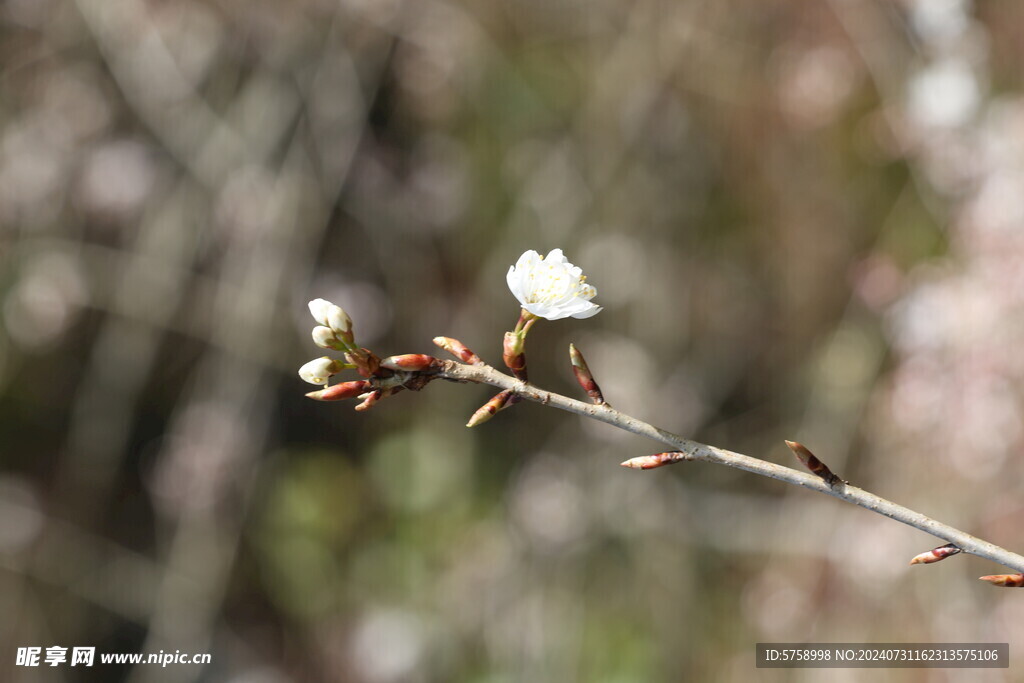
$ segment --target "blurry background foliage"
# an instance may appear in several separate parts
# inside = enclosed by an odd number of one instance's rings
[[[640,475],[616,465],[657,445],[535,405],[521,404],[472,432],[462,426],[488,389],[437,384],[389,399],[367,414],[305,400],[296,368],[315,355],[305,301],[324,296],[350,311],[359,341],[380,353],[429,352],[435,334],[455,335],[493,363],[518,312],[503,275],[523,250],[559,247],[588,274],[606,311],[591,320],[538,324],[528,343],[531,377],[542,386],[573,394],[566,344],[577,342],[616,407],[696,439],[793,465],[782,438],[800,438],[848,480],[1020,551],[1024,374],[1024,4],[991,0],[676,1],[124,0],[8,0],[0,6],[0,633],[3,680],[348,681],[654,681],[750,679],[756,641],[1024,641],[1024,604],[975,578],[999,569],[967,556],[911,571],[907,560],[937,542],[878,516],[744,474],[695,464]],[[94,645],[102,652],[212,652],[211,667],[15,669],[15,646]],[[956,672],[897,671],[889,680],[968,680]],[[814,673],[763,672],[765,680],[815,680]],[[833,671],[829,680],[858,680],[857,672]]]

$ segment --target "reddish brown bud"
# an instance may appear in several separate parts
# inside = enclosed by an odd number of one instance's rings
[[[1009,574],[1007,575],[991,575],[979,577],[980,580],[985,581],[997,586],[1004,587],[1024,587],[1024,574]]]
[[[361,412],[372,408],[382,396],[382,390],[376,390],[368,394],[363,401],[363,402],[355,406],[355,410]]]
[[[570,344],[570,358],[572,365],[573,372],[579,384],[595,404],[604,404],[605,402],[600,388],[594,379],[585,360],[574,344]]]
[[[326,401],[342,400],[358,396],[371,388],[371,382],[364,380],[356,380],[337,384],[318,391],[307,393],[306,396],[315,400]]]
[[[690,459],[690,456],[686,453],[677,451],[675,452],[665,452],[652,455],[634,457],[619,464],[624,467],[644,470],[657,468]]]
[[[479,356],[472,351],[457,339],[441,336],[433,338],[433,343],[458,358],[463,362],[469,364],[478,365],[483,363]]]
[[[935,563],[953,555],[960,553],[962,549],[951,543],[920,554],[916,556],[910,561],[910,565]]]
[[[833,486],[842,481],[838,476],[831,472],[831,470],[803,445],[797,442],[785,440],[785,442],[804,466],[814,474],[823,479],[829,486]]]
[[[363,376],[367,378],[377,376],[381,376],[380,369],[380,359],[372,352],[365,348],[359,348],[345,354],[348,362],[356,366],[357,371]],[[385,375],[390,375],[390,373],[382,373]]]
[[[511,391],[506,390],[499,393],[478,409],[471,417],[466,426],[473,427],[483,423],[489,420],[499,411],[505,407],[512,395]]]
[[[386,358],[380,362],[380,366],[391,370],[418,371],[423,371],[437,367],[438,363],[436,358],[423,354],[406,354],[402,355],[392,356]]]
[[[526,358],[523,350],[524,346],[524,340],[521,334],[514,332],[506,332],[504,336],[503,349],[503,359],[505,364],[513,373],[517,378],[525,380],[526,364]]]

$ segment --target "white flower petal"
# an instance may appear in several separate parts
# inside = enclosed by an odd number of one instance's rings
[[[561,314],[559,311],[544,303],[530,303],[524,306],[525,309],[532,314],[549,320],[557,320],[567,316]]]
[[[532,269],[541,260],[538,252],[532,250],[528,250],[522,254],[518,260],[515,266],[518,269]]]
[[[603,308],[603,307],[591,304],[591,308],[578,313],[572,315],[571,317],[578,319],[585,319],[593,316],[600,312]]]
[[[562,250],[559,248],[554,248],[544,257],[544,261],[550,264],[561,264],[567,262]]]
[[[525,306],[526,302],[523,292],[522,277],[524,270],[515,268],[517,266],[511,266],[506,276],[508,287],[521,305]]]

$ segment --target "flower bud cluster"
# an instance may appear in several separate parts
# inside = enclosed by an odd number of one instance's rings
[[[366,410],[382,399],[404,389],[418,390],[437,376],[445,363],[426,354],[402,354],[380,359],[370,351],[356,344],[351,317],[339,306],[320,297],[309,302],[309,310],[317,324],[312,331],[312,338],[317,347],[344,352],[344,360],[321,357],[304,364],[298,371],[302,380],[324,387],[306,395],[313,399],[327,401],[357,398],[362,400],[355,410]],[[516,327],[503,336],[502,360],[515,377],[524,383],[528,381],[525,345],[528,334],[538,319],[589,318],[602,309],[592,302],[597,290],[587,283],[582,271],[567,260],[560,249],[553,249],[545,257],[532,250],[526,251],[508,271],[506,278],[510,290],[522,307]],[[473,414],[467,425],[471,427],[486,422],[498,412],[521,401],[523,397],[513,390],[504,390],[493,397]],[[570,358],[577,381],[595,404],[605,405],[604,398],[581,353],[571,345]],[[481,358],[457,339],[442,336],[434,339],[434,343],[468,365],[482,365]],[[365,379],[329,386],[330,378],[345,369],[356,369]]]
[[[355,349],[354,337],[351,318],[342,308],[326,300],[318,298],[309,302],[308,306],[313,318],[320,324],[313,328],[312,337],[315,344],[320,347],[346,351],[351,351]]]
[[[306,397],[322,401],[331,401],[357,398],[361,400],[355,410],[362,411],[369,409],[380,400],[405,389],[418,390],[433,378],[433,372],[440,368],[440,362],[431,356],[420,354],[407,354],[387,357],[383,361],[371,351],[356,345],[351,317],[340,307],[324,299],[314,299],[308,303],[310,312],[318,324],[312,329],[312,339],[317,346],[344,352],[344,360],[334,359],[326,356],[309,361],[299,369],[299,375],[305,382],[325,386],[321,390],[308,393]],[[328,386],[330,378],[345,369],[354,369],[366,379]]]

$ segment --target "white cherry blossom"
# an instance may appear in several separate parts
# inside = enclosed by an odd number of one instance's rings
[[[507,283],[512,293],[528,313],[551,321],[569,317],[581,319],[590,317],[601,311],[602,307],[590,302],[597,293],[596,289],[587,283],[581,269],[568,262],[560,249],[553,249],[543,258],[534,250],[527,250],[507,272]]]

